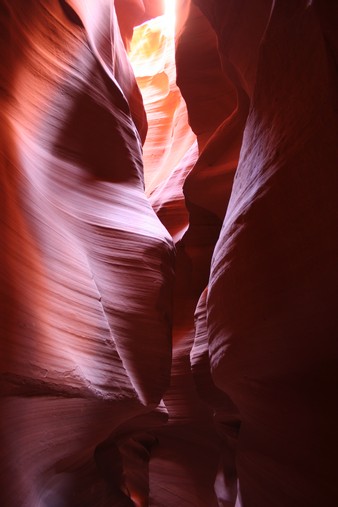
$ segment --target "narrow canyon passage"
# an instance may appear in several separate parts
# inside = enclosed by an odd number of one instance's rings
[[[338,143],[338,3],[327,0],[65,0],[0,0],[1,305],[0,378],[0,506],[11,507],[313,507],[338,505],[338,408],[338,320],[336,314],[338,295]]]

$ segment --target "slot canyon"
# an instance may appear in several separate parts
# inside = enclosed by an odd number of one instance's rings
[[[41,0],[0,0],[0,98],[1,222],[0,461],[0,507],[337,507],[338,501],[338,4],[336,0],[43,0]]]

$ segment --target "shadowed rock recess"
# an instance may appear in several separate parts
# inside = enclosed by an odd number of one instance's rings
[[[338,503],[338,3],[332,0],[176,0],[116,0],[0,0],[0,184],[1,330],[0,353],[0,506],[14,507],[336,507]]]

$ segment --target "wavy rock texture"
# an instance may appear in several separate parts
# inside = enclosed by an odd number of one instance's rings
[[[334,74],[334,48],[326,38],[326,30],[314,3],[275,1],[260,46],[249,117],[246,124],[239,164],[228,209],[214,254],[207,307],[207,317],[212,371],[218,386],[226,391],[239,409],[242,421],[237,450],[237,463],[243,506],[308,506],[336,504],[338,497],[337,470],[334,464],[337,447],[337,412],[333,405],[337,388],[337,348],[338,324],[334,312],[337,290],[337,239],[331,232],[337,229],[337,119],[334,107],[337,91]],[[245,62],[238,59],[238,73],[245,77]]]
[[[1,336],[0,503],[5,507],[310,507],[338,505],[337,451],[338,325],[336,313],[338,279],[337,208],[337,113],[338,11],[334,1],[272,0],[177,0],[176,34],[164,24],[169,3],[155,0],[0,0],[1,92]]]
[[[153,19],[135,28],[132,41],[130,45],[129,55],[139,87],[142,93],[148,121],[148,132],[147,139],[144,145],[143,154],[145,183],[147,195],[151,195],[152,191],[162,182],[167,179],[194,143],[196,139],[188,124],[187,113],[185,103],[176,84],[175,58],[174,19],[170,15],[173,10],[167,9],[167,14]]]
[[[1,67],[2,96],[1,177],[2,330],[1,347],[1,506],[52,506],[131,505],[132,486],[123,470],[126,459],[111,435],[126,435],[123,423],[145,413],[155,412],[148,417],[147,427],[166,417],[163,408],[156,409],[168,384],[171,358],[171,293],[173,266],[173,248],[170,236],[157,218],[144,194],[141,145],[147,127],[141,98],[119,32],[112,2],[72,2],[73,11],[58,1],[1,3],[2,54],[7,56]]]

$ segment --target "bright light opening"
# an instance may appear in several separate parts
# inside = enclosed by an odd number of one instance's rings
[[[150,195],[155,188],[170,175],[185,154],[195,142],[195,136],[189,126],[185,103],[176,84],[175,46],[176,10],[176,0],[163,0],[164,11],[162,15],[149,20],[141,25],[135,27],[129,50],[129,56],[139,88],[142,94],[148,121],[148,134],[143,149],[144,174],[146,194]]]
[[[166,31],[168,35],[172,35],[175,33],[176,13],[176,0],[165,0],[164,24]]]
[[[129,56],[136,78],[155,75],[160,71],[159,66],[163,70],[168,64],[175,65],[175,34],[176,12],[176,0],[164,0],[164,14],[147,21],[141,25],[135,27],[129,50]]]

